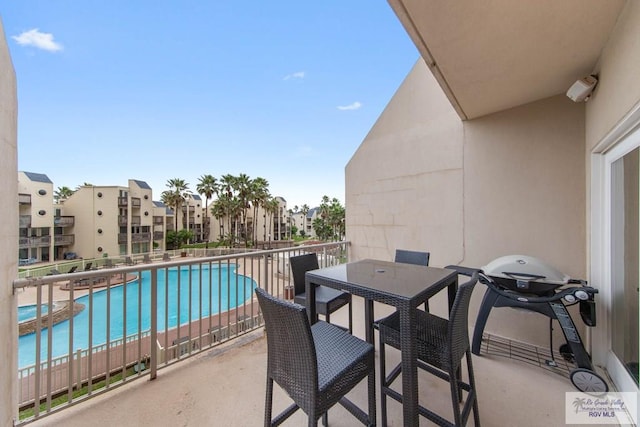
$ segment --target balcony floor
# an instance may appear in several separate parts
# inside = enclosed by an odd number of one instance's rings
[[[63,425],[67,427],[130,426],[255,426],[263,424],[267,345],[262,330],[257,330],[225,345],[202,353],[188,360],[158,371],[157,380],[149,381],[147,377],[133,381],[112,391],[33,422],[29,426],[50,426]],[[565,426],[565,392],[576,391],[567,377],[532,364],[490,352],[473,358],[474,368],[478,390],[480,418],[484,427],[523,426]],[[420,403],[449,417],[451,413],[448,384],[420,371]],[[338,405],[329,412],[329,422],[332,427],[360,425],[348,412]],[[402,426],[401,405],[388,398],[389,425]],[[363,313],[362,300],[354,298],[354,326],[356,335],[364,337],[360,313]],[[356,404],[366,409],[366,380],[349,395]],[[275,385],[274,414],[290,405],[290,399]],[[306,425],[306,419],[303,411],[299,411],[283,425],[292,426]],[[399,353],[390,348],[387,358],[389,363],[399,360]],[[346,324],[340,309],[331,319],[337,323]],[[376,305],[376,316],[382,316],[388,308]],[[380,425],[379,390],[378,393],[378,425]],[[421,417],[420,425],[432,425]],[[468,425],[473,426],[472,415]]]

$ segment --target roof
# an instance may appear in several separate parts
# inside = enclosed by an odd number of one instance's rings
[[[136,185],[142,189],[146,189],[151,190],[151,188],[146,182],[138,180],[131,180],[136,183]]]
[[[25,172],[23,172],[31,181],[38,182],[53,184],[53,182],[49,179],[47,175],[39,173]]]
[[[434,0],[388,0],[390,4],[451,103],[463,120],[475,118],[564,93],[578,79],[597,71],[599,57],[625,4],[625,0],[542,0],[530,1],[496,0],[491,1],[463,0],[450,1]]]

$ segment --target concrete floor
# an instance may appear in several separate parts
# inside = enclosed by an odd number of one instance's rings
[[[150,381],[146,377],[133,381],[110,392],[73,406],[29,424],[33,426],[97,427],[104,426],[255,426],[263,425],[267,345],[262,329],[243,336],[232,343],[204,352],[185,361],[158,371],[157,379]],[[478,389],[480,418],[484,427],[525,426],[565,426],[565,392],[575,391],[567,377],[524,362],[490,354],[473,357],[473,361]],[[419,371],[420,379],[420,403],[449,417],[451,413],[448,384]],[[348,412],[338,405],[329,412],[329,423],[332,427],[360,425]],[[402,412],[399,404],[389,399],[389,426],[402,426]],[[349,395],[356,404],[366,409],[366,380]],[[274,414],[289,405],[291,400],[275,385]],[[357,323],[363,305],[357,297],[354,302],[354,334],[363,336],[363,325]],[[289,426],[306,425],[306,417],[301,410],[283,424]],[[398,352],[388,349],[388,361],[398,360]],[[376,307],[376,315],[384,315],[385,307]],[[331,319],[337,323],[342,322],[339,312]],[[421,417],[420,426],[433,425]],[[378,425],[380,425],[380,410],[378,405]],[[472,415],[468,425],[473,425]]]

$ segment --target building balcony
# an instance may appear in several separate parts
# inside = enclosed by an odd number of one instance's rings
[[[163,240],[164,238],[164,232],[160,231],[154,231],[153,234],[153,240],[155,241],[159,240]]]
[[[142,232],[144,233],[139,233],[131,234],[131,239],[132,243],[147,242],[151,241],[151,233],[147,232]],[[127,233],[119,233],[118,236],[118,244],[126,244],[127,242]]]
[[[131,219],[131,225],[135,226],[136,225],[141,225],[141,216],[132,216]]]
[[[54,220],[54,226],[59,227],[66,227],[73,226],[75,222],[75,217],[73,216],[63,216],[59,217],[55,217]]]
[[[118,197],[118,206],[120,207],[124,207],[128,206],[128,198],[126,197]]]
[[[118,218],[118,225],[120,226],[124,226],[128,225],[128,220],[127,216],[123,215],[119,215]]]
[[[29,194],[24,194],[22,193],[18,195],[18,198],[19,204],[24,205],[30,205],[31,203],[31,195]]]
[[[153,224],[156,225],[164,225],[164,217],[160,216],[154,216],[153,219]]]
[[[45,247],[49,246],[51,241],[51,236],[36,236],[32,237],[19,237],[19,249]]]
[[[100,398],[76,405],[30,424],[35,427],[54,425],[73,427],[120,425],[190,425],[263,426],[267,356],[266,338],[261,328],[255,331],[181,362],[159,372],[155,380],[150,381],[147,373],[126,386],[116,388]],[[480,419],[484,427],[521,426],[565,426],[565,411],[573,408],[565,405],[565,393],[575,391],[569,380],[561,375],[549,372],[539,367],[498,355],[482,354],[473,358],[478,394]],[[451,412],[448,383],[420,374],[419,387],[420,402],[429,408],[446,416]],[[329,426],[361,426],[340,404],[329,410]],[[364,307],[360,298],[355,298],[353,307],[354,335],[364,337],[363,317]],[[388,425],[401,426],[403,418],[401,405],[388,398]],[[275,384],[274,389],[274,415],[289,405],[292,400]],[[366,379],[347,395],[361,407],[366,408]],[[288,426],[307,425],[306,415],[300,410],[282,425]],[[346,310],[339,310],[332,315],[332,323],[347,325]],[[399,361],[399,353],[387,350],[388,363]],[[382,425],[380,415],[380,393],[376,390],[378,425]],[[375,312],[384,316],[386,307],[375,304]],[[433,425],[420,418],[421,425]],[[474,426],[472,417],[467,426]],[[378,354],[376,354],[376,369],[378,365]],[[376,382],[380,375],[376,371]]]
[[[68,356],[43,361],[40,393],[62,392],[92,365],[98,379],[104,375],[105,363],[115,373],[121,373],[124,357],[131,372],[123,386],[92,390],[91,396],[73,397],[73,405],[54,409],[45,407],[35,419],[21,421],[34,426],[63,425],[67,426],[106,425],[201,425],[249,426],[263,424],[267,358],[267,347],[263,324],[255,298],[248,298],[239,306],[220,316],[216,314],[199,319],[192,310],[203,310],[197,301],[186,306],[186,318],[198,319],[179,326],[163,326],[154,331],[140,325],[124,340],[115,336],[108,345],[96,345],[93,351],[78,350],[73,357],[73,373],[67,371]],[[569,365],[557,354],[558,368],[551,368],[544,360],[550,352],[546,349],[487,335],[479,355],[472,355],[477,386],[480,418],[484,426],[564,426],[566,411],[574,409],[565,399],[566,393],[576,391],[567,376]],[[217,268],[230,264],[236,265],[240,274],[253,276],[252,271],[260,271],[254,277],[257,285],[283,297],[291,283],[287,256],[300,254],[300,248],[292,248],[288,254],[277,251],[268,256],[254,256],[250,253],[193,252],[182,267],[187,271],[201,267],[198,257],[216,255]],[[451,416],[450,385],[418,370],[419,402],[447,417]],[[20,305],[35,304],[39,293],[34,286],[42,286],[43,303],[65,299],[70,294],[59,287],[60,278],[44,277],[37,285],[26,279],[17,293]],[[75,296],[98,291],[92,287],[105,282],[109,293],[120,287],[108,287],[109,282],[123,277],[124,270],[114,269],[79,272],[63,279],[77,278]],[[343,242],[307,248],[322,254],[320,261],[321,266],[333,265],[348,256]],[[353,333],[361,338],[365,336],[365,305],[363,299],[356,296],[353,300]],[[34,368],[19,369],[20,403],[32,400]],[[329,412],[331,426],[358,425],[354,418],[337,404]],[[199,282],[201,275],[188,273],[181,283],[185,295],[210,284]],[[389,425],[402,425],[403,417],[401,404],[388,399]],[[347,395],[358,405],[366,408],[367,388],[364,380]],[[292,402],[279,387],[274,386],[274,413],[279,413]],[[138,263],[136,272],[156,269],[158,278],[164,274],[162,260],[154,260],[148,263]],[[446,312],[447,293],[434,296],[430,309],[435,313]],[[332,324],[348,325],[348,310],[342,309],[332,314]],[[393,312],[393,307],[375,302],[374,307],[375,318],[380,318]],[[306,425],[306,415],[299,410],[285,425]],[[388,366],[400,360],[400,353],[388,347],[386,353]],[[114,295],[108,312],[117,314],[122,300]],[[165,301],[165,296],[151,293],[152,306]],[[380,426],[380,393],[376,390],[377,418]],[[128,315],[134,315],[141,309],[134,306]],[[48,375],[46,366],[54,366],[52,375]],[[54,287],[54,292],[47,291],[49,285]],[[472,323],[476,313],[470,313]],[[74,328],[81,327],[79,319]]]
[[[20,215],[19,220],[19,228],[29,228],[31,227],[32,219],[31,215]]]
[[[55,235],[54,238],[54,245],[57,246],[66,246],[73,245],[75,242],[75,237],[74,233],[69,235]]]
[[[141,199],[139,198],[132,197],[131,200],[131,207],[134,208],[140,208],[141,204]]]

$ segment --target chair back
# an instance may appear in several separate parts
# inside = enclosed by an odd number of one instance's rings
[[[294,284],[294,289],[295,295],[297,295],[305,292],[305,274],[307,271],[314,270],[319,268],[318,258],[316,253],[309,253],[306,254],[290,257],[289,261],[292,273]]]
[[[465,353],[470,348],[468,329],[468,314],[470,301],[473,290],[478,280],[478,271],[466,282],[459,285],[453,305],[450,314],[448,326],[448,332],[451,360],[452,366],[457,366],[460,362]]]
[[[318,386],[317,356],[309,322],[304,306],[275,298],[260,288],[256,288],[255,292],[264,318],[267,338],[268,352],[267,374],[287,392],[297,405],[307,413],[314,407]]]
[[[412,264],[419,265],[428,266],[429,262],[430,252],[411,251],[411,250],[396,249],[394,261],[400,263]]]

